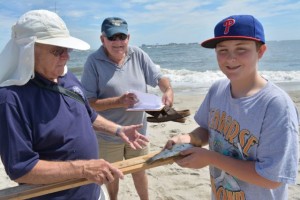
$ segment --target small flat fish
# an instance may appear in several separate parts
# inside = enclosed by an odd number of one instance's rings
[[[148,164],[150,164],[156,161],[157,160],[164,159],[175,156],[179,155],[180,152],[187,149],[194,147],[192,144],[184,143],[186,144],[177,144],[173,145],[172,149],[165,149],[151,158],[150,158],[145,162]]]

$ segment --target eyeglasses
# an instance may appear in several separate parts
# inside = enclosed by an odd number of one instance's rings
[[[111,41],[116,41],[119,37],[119,40],[123,41],[127,39],[128,37],[128,35],[124,34],[114,34],[114,35],[110,37],[104,36],[107,37],[108,40]]]
[[[49,52],[55,56],[55,57],[59,57],[62,56],[62,55],[66,50],[68,54],[69,53],[74,49],[66,48],[58,47],[54,49]]]

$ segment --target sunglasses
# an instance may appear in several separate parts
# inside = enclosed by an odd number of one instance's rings
[[[118,39],[122,41],[126,40],[128,37],[128,35],[124,34],[114,34],[113,36],[109,37],[106,36],[109,41],[116,41]]]
[[[55,56],[56,57],[58,57],[63,56],[61,55],[65,52],[69,53],[74,49],[66,48],[58,47],[54,49],[49,52]]]

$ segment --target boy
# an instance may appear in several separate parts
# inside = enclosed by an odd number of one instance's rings
[[[258,73],[258,62],[262,57],[266,49],[263,27],[259,21],[250,15],[238,15],[225,18],[215,26],[215,38],[204,41],[201,45],[206,48],[215,48],[218,63],[221,70],[229,79],[221,80],[212,85],[205,99],[194,117],[196,121],[200,126],[188,134],[176,136],[167,142],[166,148],[170,148],[174,143],[190,143],[199,146],[180,153],[186,157],[176,162],[182,167],[195,168],[201,168],[209,165],[212,189],[212,199],[288,199],[288,191],[287,184],[296,183],[298,156],[298,135],[299,121],[297,111],[292,101],[285,92]],[[209,144],[209,150],[199,147]]]

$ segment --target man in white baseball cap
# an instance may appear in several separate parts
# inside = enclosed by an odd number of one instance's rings
[[[33,10],[24,14],[12,28],[12,38],[1,53],[0,82],[0,153],[6,172],[11,179],[19,183],[38,184],[49,184],[77,178],[85,178],[93,182],[92,184],[45,195],[35,199],[103,199],[99,184],[108,183],[123,177],[122,172],[104,160],[99,159],[97,139],[93,129],[119,137],[134,149],[140,149],[148,143],[148,139],[137,131],[142,125],[121,126],[105,119],[96,113],[89,105],[84,95],[82,87],[78,80],[72,73],[67,71],[66,63],[69,59],[69,51],[72,49],[85,50],[89,49],[89,44],[71,36],[63,20],[55,13],[45,10]]]

